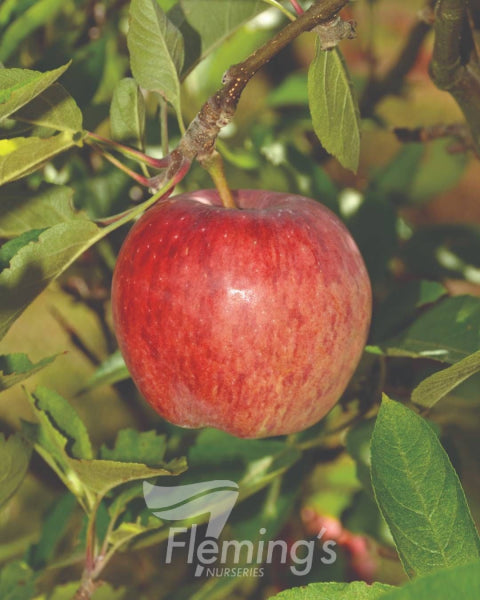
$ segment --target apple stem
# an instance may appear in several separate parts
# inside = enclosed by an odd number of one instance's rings
[[[215,150],[207,157],[202,159],[201,164],[209,173],[214,182],[221,199],[222,203],[225,208],[238,208],[235,202],[231,189],[229,188],[225,174],[223,160],[220,154]]]

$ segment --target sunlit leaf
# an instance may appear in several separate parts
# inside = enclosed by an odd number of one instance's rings
[[[69,464],[78,476],[82,483],[92,491],[100,495],[106,494],[110,489],[128,482],[146,479],[159,476],[168,476],[177,475],[186,470],[186,461],[182,458],[173,460],[161,467],[150,467],[144,464],[129,462],[122,462],[107,460],[71,460]]]
[[[7,117],[35,98],[55,82],[67,69],[71,63],[67,64],[54,70],[43,73],[31,70],[15,68],[9,69],[0,69],[0,119]]]
[[[0,185],[14,181],[36,170],[45,164],[49,160],[58,154],[80,143],[81,138],[71,134],[71,132],[63,132],[48,138],[31,137],[27,138],[21,137],[3,140],[0,140]]]

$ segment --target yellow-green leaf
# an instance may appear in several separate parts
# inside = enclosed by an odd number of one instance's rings
[[[7,69],[0,69],[0,119],[7,117],[28,103],[40,94],[55,82],[67,69],[70,65],[70,62],[56,69],[42,73],[38,71],[17,68]]]
[[[45,139],[36,137],[25,138],[21,137],[5,140],[0,140],[0,185],[14,181],[25,176],[39,168],[53,157],[79,143],[79,140],[69,132],[63,132]]]

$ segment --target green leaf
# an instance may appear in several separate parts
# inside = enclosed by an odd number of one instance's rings
[[[28,103],[39,95],[50,86],[67,70],[71,63],[70,62],[65,65],[54,70],[42,73],[37,71],[17,68],[9,69],[0,69],[0,120],[10,115]]]
[[[139,432],[133,429],[124,429],[119,432],[113,449],[110,449],[104,445],[100,450],[100,457],[104,459],[125,462],[134,462],[143,463],[149,466],[156,466],[162,463],[166,449],[166,437],[163,435],[158,435],[155,431]]]
[[[428,358],[449,363],[455,363],[477,351],[480,346],[480,299],[472,296],[458,296],[447,298],[422,315],[409,327],[401,334],[381,344],[388,355]]]
[[[424,575],[439,569],[469,563],[480,554],[480,542],[458,477],[432,428],[419,416],[399,403],[384,397],[375,426],[371,445],[372,481],[378,505],[391,531],[404,568],[409,576]]]
[[[56,135],[46,138],[31,137],[27,138],[22,137],[0,140],[0,185],[17,180],[33,172],[42,166],[52,158],[58,154],[65,151],[74,146],[79,144],[81,138],[68,132],[63,132]]]
[[[101,385],[111,385],[130,378],[130,374],[126,366],[122,355],[120,351],[116,351],[103,362],[88,381],[82,391],[90,390]]]
[[[130,378],[131,376],[126,365],[123,357],[119,349],[106,359],[100,366],[91,378],[87,383],[87,390],[100,385],[110,385]]]
[[[28,194],[23,191],[18,190],[13,186],[7,186],[2,191],[2,197],[0,203],[0,236],[4,238],[11,238],[33,229],[44,229],[59,223],[80,217],[73,209],[73,189],[63,186],[52,186],[34,193]]]
[[[25,246],[32,242],[36,242],[45,229],[32,229],[25,232],[16,238],[4,243],[0,248],[0,271],[7,268],[15,255]]]
[[[110,109],[110,121],[112,136],[115,140],[126,142],[133,142],[137,148],[142,148],[145,131],[145,104],[143,96],[135,80],[131,78],[126,78],[121,80],[115,89]]]
[[[315,583],[300,587],[286,590],[272,597],[271,600],[376,600],[384,597],[385,592],[392,590],[392,586],[380,583],[375,583],[371,585],[364,582],[357,581],[350,583]]]
[[[107,460],[70,460],[69,464],[78,476],[81,482],[93,492],[101,496],[105,495],[109,491],[113,488],[128,482],[160,476],[168,476],[177,475],[185,471],[187,467],[186,462],[184,458],[177,458],[161,467],[150,467],[144,464],[131,462],[119,462]]]
[[[402,326],[408,325],[409,320],[415,315],[416,311],[426,305],[434,303],[447,293],[446,288],[440,283],[433,281],[419,280],[421,281],[412,281],[393,287],[386,299],[379,306],[373,316],[371,331],[372,339],[375,341],[385,339],[397,333]]]
[[[64,449],[71,457],[82,459],[93,459],[93,452],[88,433],[84,424],[72,406],[60,395],[53,391],[43,387],[38,387],[34,392],[28,395],[31,406],[40,423],[44,436],[50,442],[44,447],[49,451],[52,441],[63,454]]]
[[[3,600],[30,600],[34,598],[35,594],[35,573],[22,561],[16,561],[5,566],[0,573],[0,598]]]
[[[190,72],[194,65],[205,57],[216,48],[229,36],[246,22],[267,8],[263,0],[214,0],[213,5],[211,0],[180,0],[167,15],[182,33],[185,41],[185,60],[183,76]]]
[[[69,493],[65,493],[58,499],[44,517],[42,523],[42,529],[40,538],[37,543],[31,546],[28,552],[27,562],[33,569],[37,571],[44,568],[54,557],[55,551],[69,524],[69,520],[77,504],[74,494]]]
[[[130,25],[127,40],[130,53],[130,62],[133,75],[138,84],[149,91],[155,91],[161,94],[176,109],[177,115],[181,115],[179,74],[182,68],[184,57],[184,49],[183,36],[167,17],[154,0],[132,0],[130,7]]]
[[[127,482],[164,475],[177,475],[186,469],[185,459],[179,458],[161,466],[152,467],[136,462],[120,462],[109,460],[93,460],[93,452],[87,430],[72,406],[64,399],[53,391],[40,387],[27,396],[39,422],[37,427],[24,422],[24,433],[32,440],[44,459],[57,471],[74,495],[83,496],[86,488],[99,495],[104,495],[112,488]],[[151,443],[150,435],[146,442]],[[125,443],[119,450],[125,449]]]
[[[99,237],[98,227],[92,222],[82,219],[75,219],[51,227],[43,231],[37,240],[24,245],[13,257],[10,261],[9,268],[5,268],[0,274],[0,338],[4,335],[13,323],[40,292],[44,290],[49,283],[60,274],[86,249]]]
[[[18,434],[12,435],[7,439],[0,433],[0,507],[4,505],[13,495],[19,487],[25,476],[29,465],[32,448],[23,437]]]
[[[321,50],[319,39],[316,39],[316,53],[308,74],[308,96],[314,131],[327,152],[336,157],[344,167],[355,172],[358,168],[360,148],[360,120],[357,101],[354,95],[352,84],[340,51],[336,48],[326,51]]]
[[[30,360],[26,354],[20,353],[13,353],[15,354],[0,355],[0,392],[26,379],[39,371],[54,361],[57,355],[47,357],[34,364]]]
[[[55,83],[39,95],[25,106],[13,114],[11,118],[60,131],[73,133],[80,132],[83,127],[83,116],[81,111],[72,96],[67,92],[63,86],[58,83]]]
[[[455,364],[426,378],[412,391],[412,401],[418,405],[427,408],[433,407],[436,403],[464,381],[476,373],[480,371],[480,350],[461,360]]]
[[[476,562],[471,564],[459,566],[439,571],[433,574],[419,578],[405,585],[382,596],[382,600],[452,600],[457,598],[463,600],[478,600],[480,593],[480,562]]]

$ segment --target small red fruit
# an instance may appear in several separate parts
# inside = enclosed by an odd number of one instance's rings
[[[240,437],[265,437],[300,431],[320,420],[338,400],[356,368],[366,340],[371,314],[371,289],[364,263],[347,229],[333,213],[314,200],[294,195],[258,190],[240,190],[234,193],[238,209],[223,208],[216,190],[203,190],[174,197],[149,209],[133,227],[123,245],[115,268],[112,291],[113,317],[119,345],[135,383],[148,402],[168,421],[186,427],[213,426]]]

